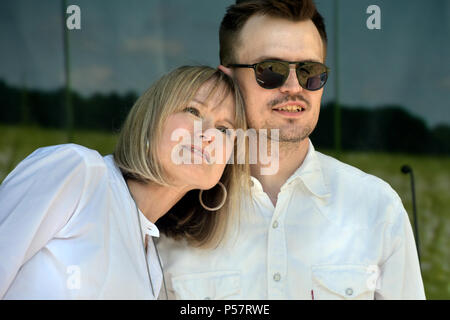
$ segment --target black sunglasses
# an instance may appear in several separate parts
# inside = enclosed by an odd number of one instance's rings
[[[229,64],[228,67],[243,68],[253,68],[255,73],[255,77],[258,84],[265,89],[272,89],[281,87],[285,82],[289,75],[290,71],[290,64],[296,64],[296,72],[297,78],[301,87],[307,90],[313,91],[321,89],[326,83],[330,69],[322,63],[316,62],[294,62],[275,60],[265,60],[251,65],[247,64]]]

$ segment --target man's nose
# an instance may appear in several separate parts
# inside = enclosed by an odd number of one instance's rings
[[[284,93],[289,93],[290,95],[297,94],[303,90],[299,83],[296,72],[296,67],[297,66],[294,65],[290,66],[289,73],[288,77],[285,82],[280,88],[280,91]]]

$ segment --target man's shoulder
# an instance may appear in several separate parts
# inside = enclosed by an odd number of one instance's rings
[[[365,172],[358,168],[345,163],[337,159],[319,152],[316,152],[321,166],[322,171],[326,178],[335,180],[335,182],[339,183],[344,183],[348,186],[358,186],[359,189],[363,183],[366,187],[386,189],[390,191],[394,191],[391,187],[387,182],[376,176]]]
[[[328,183],[333,200],[344,203],[346,208],[352,208],[352,212],[358,212],[358,217],[363,212],[372,217],[371,221],[375,222],[374,220],[387,222],[391,222],[397,220],[399,212],[404,210],[401,199],[395,190],[387,182],[376,176],[365,172],[355,167],[340,161],[330,156],[317,152],[324,178]]]

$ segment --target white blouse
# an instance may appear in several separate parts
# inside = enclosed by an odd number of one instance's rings
[[[162,273],[153,243],[149,240],[147,254],[139,226],[143,236],[159,237],[159,231],[137,208],[130,194],[123,176],[110,155],[103,157],[97,152],[78,145],[66,144],[38,149],[25,159],[9,174],[0,187],[0,298],[5,299],[154,299],[158,296],[162,281]],[[147,263],[151,276],[151,283],[147,269]]]

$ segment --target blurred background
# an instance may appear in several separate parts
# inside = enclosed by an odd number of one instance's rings
[[[399,1],[379,0],[316,0],[317,7],[325,19],[329,39],[327,64],[332,70],[325,89],[319,123],[311,139],[318,150],[384,179],[398,192],[410,217],[413,228],[416,224],[420,241],[421,264],[427,299],[450,299],[450,41],[450,0],[403,0]],[[107,154],[113,151],[117,134],[126,115],[139,95],[164,73],[180,65],[193,64],[218,65],[218,29],[225,10],[233,0],[140,0],[120,1],[82,0],[65,2],[60,0],[2,0],[0,5],[0,182],[26,156],[39,147],[70,142],[81,144]],[[65,27],[67,18],[66,7],[73,4],[78,5],[81,11],[81,30],[69,30]],[[378,5],[381,11],[381,29],[368,30],[366,22],[370,15],[366,11],[370,5]],[[400,168],[407,164],[414,173],[417,220],[414,216],[410,174],[403,174]]]

